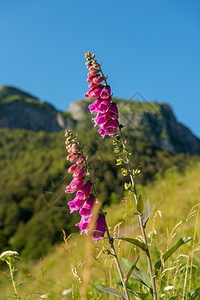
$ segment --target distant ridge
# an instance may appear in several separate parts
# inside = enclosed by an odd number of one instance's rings
[[[3,97],[4,98],[8,96],[17,95],[23,97],[35,99],[39,99],[37,97],[30,94],[22,90],[12,86],[4,86],[0,87],[0,101]]]
[[[88,106],[93,100],[89,99],[80,100],[72,103],[70,109],[66,112],[57,111],[53,106],[46,102],[42,102],[32,95],[17,88],[9,86],[0,87],[0,128],[20,129],[24,129],[36,131],[43,130],[51,132],[57,132],[62,130],[71,128],[76,130],[83,129],[89,130],[93,128],[93,122],[89,111]],[[153,145],[167,149],[172,152],[179,152],[188,153],[192,155],[200,155],[200,139],[193,135],[189,129],[177,121],[171,107],[165,103],[159,104],[153,101],[149,102],[138,102],[138,101],[113,98],[113,100],[117,102],[120,113],[120,122],[129,130],[133,132],[135,137],[141,137],[147,139]]]

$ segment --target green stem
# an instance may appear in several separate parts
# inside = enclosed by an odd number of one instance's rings
[[[10,273],[10,275],[14,291],[14,293],[16,297],[16,298],[20,300],[20,298],[18,294],[16,285],[14,279],[14,273],[13,275],[14,268],[13,268],[11,260],[9,258],[9,262],[7,262],[9,267]]]
[[[117,255],[114,245],[114,242],[113,237],[110,236],[109,230],[105,219],[105,223],[106,231],[108,237],[112,252],[114,252],[111,254],[113,254],[115,261],[120,277],[124,290],[126,297],[127,300],[130,300],[129,294],[127,288],[127,287],[125,283],[123,275],[119,261]]]
[[[113,253],[112,253],[114,257],[115,262],[118,270],[118,272],[120,276],[121,281],[123,285],[124,290],[126,297],[127,300],[130,300],[129,294],[124,280],[123,274],[121,268],[116,251],[113,242],[114,244],[114,241],[112,237],[111,238],[110,233],[107,225],[106,218],[105,219],[105,225],[106,231],[109,241],[111,249]],[[96,198],[98,194],[97,193],[96,188],[89,171],[89,167],[85,156],[81,147],[81,156],[82,154],[85,158],[85,162],[87,173],[89,179],[92,183],[93,190],[95,195]],[[105,218],[105,213],[104,213],[101,208],[100,211],[104,216]],[[79,145],[80,147],[80,144]]]
[[[153,276],[153,273],[151,260],[149,248],[146,236],[145,229],[143,224],[141,215],[139,215],[139,223],[141,230],[144,242],[146,244],[147,250],[145,251],[146,253],[148,264],[151,280],[153,292],[153,299],[156,300],[157,300],[157,296],[155,280]],[[130,179],[132,184],[134,196],[136,204],[137,206],[138,198],[134,180],[131,169],[129,159],[126,153],[124,151],[124,153],[126,160],[127,168],[129,172]],[[121,141],[123,149],[126,149],[124,139],[121,128],[120,124],[119,127],[118,125],[121,139]]]

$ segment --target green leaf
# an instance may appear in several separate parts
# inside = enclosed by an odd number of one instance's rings
[[[137,257],[136,261],[135,261],[129,270],[127,276],[126,274],[126,278],[125,278],[127,282],[129,279],[129,278],[134,270],[138,261],[139,257]]]
[[[99,283],[96,283],[95,285],[97,289],[103,292],[114,295],[115,296],[123,299],[127,299],[125,297],[125,294],[122,292],[113,288],[106,287],[103,285]]]
[[[150,277],[146,272],[139,269],[135,266],[135,268],[133,272],[130,276],[143,285],[144,285],[152,291],[151,277],[150,279]],[[122,270],[123,270],[125,274],[129,274],[128,273],[131,268],[133,264],[126,259],[125,258],[121,258],[121,262]]]
[[[187,298],[189,300],[191,300],[196,299],[199,295],[200,297],[200,287],[197,288],[192,290],[188,293]]]
[[[138,198],[137,205],[137,211],[140,213],[144,212],[143,211],[143,203],[142,196],[140,193]]]
[[[135,291],[128,282],[126,284],[128,291],[129,292],[133,294],[138,298],[136,299],[152,300],[153,298],[151,294],[147,293],[143,293]],[[116,282],[117,285],[119,285],[123,287],[122,282]]]
[[[184,237],[180,239],[179,240],[172,248],[171,248],[166,252],[165,253],[163,256],[162,260],[165,262],[178,248],[186,243],[192,239],[191,237]],[[156,276],[161,266],[161,259],[160,259],[155,263],[154,267],[155,271],[155,274]]]
[[[146,227],[146,223],[147,223],[152,214],[152,210],[150,202],[150,200],[148,199],[145,205],[142,217],[142,220],[144,228]]]
[[[181,296],[182,295],[175,295],[177,296],[173,296],[169,298],[169,300],[172,299],[170,300],[175,299]]]
[[[119,237],[115,237],[115,239],[117,239],[128,242],[138,247],[139,247],[144,251],[148,250],[147,249],[147,247],[145,243],[133,238]]]

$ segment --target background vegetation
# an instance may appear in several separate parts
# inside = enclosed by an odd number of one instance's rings
[[[175,244],[178,239],[183,236],[190,236],[194,239],[185,245],[166,262],[163,269],[160,273],[157,286],[159,295],[159,299],[168,299],[177,294],[182,294],[198,286],[198,279],[200,275],[199,242],[200,236],[198,230],[200,224],[199,213],[199,200],[200,184],[199,180],[200,164],[194,164],[192,163],[185,168],[184,172],[178,172],[176,168],[172,167],[164,173],[164,177],[153,182],[149,182],[146,186],[139,185],[138,190],[143,196],[143,200],[150,198],[153,210],[153,215],[147,226],[148,241],[153,247],[151,251],[154,264],[163,252]],[[69,236],[67,240],[51,247],[49,253],[41,260],[25,262],[22,256],[17,265],[20,270],[17,275],[17,283],[25,282],[19,289],[22,298],[38,299],[42,295],[48,296],[48,299],[80,299],[80,288],[83,282],[83,272],[88,263],[88,240],[83,236],[75,233]],[[101,299],[102,293],[97,290],[94,285],[96,281],[109,286],[116,287],[115,282],[119,280],[112,257],[103,254],[101,250],[106,244],[106,240],[102,240],[97,243],[92,243],[94,247],[94,256],[90,281],[88,289],[88,299]],[[106,207],[108,222],[112,234],[117,235],[125,235],[131,237],[139,236],[140,232],[137,221],[137,217],[133,215],[134,210],[134,205],[128,192],[120,202]],[[133,263],[139,256],[138,267],[145,270],[146,260],[142,252],[129,245],[118,242],[116,242],[117,250],[119,257],[125,257]],[[12,285],[0,274],[0,299],[5,299],[12,294]],[[132,283],[136,289],[144,292],[146,289],[138,285],[136,281]],[[103,294],[103,299],[114,299],[114,297],[108,298],[107,294]],[[173,290],[163,290],[170,286],[174,286]]]

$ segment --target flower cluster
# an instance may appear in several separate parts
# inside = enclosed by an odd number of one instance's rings
[[[89,87],[90,89],[85,95],[86,98],[94,98],[96,99],[89,107],[91,113],[97,113],[97,117],[93,118],[95,124],[94,126],[98,125],[100,128],[98,131],[103,138],[107,135],[111,136],[117,133],[118,129],[118,109],[116,103],[112,102],[111,89],[109,85],[107,85],[106,79],[102,72],[101,67],[94,58],[95,58],[94,53],[92,56],[90,52],[86,52],[85,56],[87,60],[86,64],[89,71],[88,75],[87,82],[89,82]],[[101,84],[104,80],[105,84]]]
[[[92,212],[93,206],[95,202],[95,195],[91,192],[93,185],[90,178],[89,174],[87,170],[86,161],[76,135],[74,138],[72,131],[68,130],[65,134],[66,138],[66,149],[68,150],[69,154],[66,159],[73,163],[68,169],[68,173],[73,173],[73,178],[69,185],[66,188],[65,192],[68,194],[77,192],[74,199],[68,203],[70,209],[70,213],[74,212],[79,210],[79,214],[81,215],[81,221],[76,225],[81,229],[81,233],[83,232],[88,233],[89,223],[91,222]],[[103,214],[100,214],[97,220],[95,229],[93,230],[92,235],[93,240],[96,241],[104,237],[105,231],[105,218]]]

